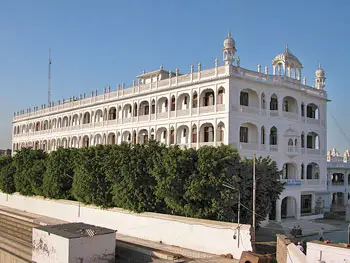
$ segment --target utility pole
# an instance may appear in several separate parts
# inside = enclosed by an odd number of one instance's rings
[[[252,243],[253,251],[255,251],[255,224],[256,206],[256,174],[255,167],[256,157],[254,153],[253,158],[253,205],[252,226]]]
[[[239,249],[240,243],[240,213],[241,201],[241,197],[240,190],[229,184],[228,183],[224,183],[223,186],[232,190],[237,191],[238,191],[238,214],[237,212],[238,220],[237,219],[238,228],[237,226],[238,232],[238,238],[237,245]]]
[[[49,61],[48,68],[48,105],[50,108],[51,102],[51,48],[49,48],[49,59],[48,63]]]

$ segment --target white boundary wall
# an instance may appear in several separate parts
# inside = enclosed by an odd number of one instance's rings
[[[241,225],[240,230],[240,243],[238,248],[238,237],[237,224],[207,220],[197,219],[153,213],[143,213],[139,214],[116,208],[106,210],[98,208],[94,206],[81,205],[75,201],[57,200],[45,199],[41,197],[26,197],[18,194],[8,195],[0,192],[0,205],[9,207],[20,210],[71,222],[82,222],[116,230],[121,234],[144,239],[181,247],[214,254],[226,254],[230,253],[235,258],[239,259],[243,251],[252,251],[250,231],[250,225]]]

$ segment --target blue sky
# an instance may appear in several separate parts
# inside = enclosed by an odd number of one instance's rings
[[[130,1],[96,1],[0,0],[0,118],[2,123],[0,133],[0,148],[11,147],[11,122],[14,111],[46,103],[47,99],[47,74],[48,48],[52,48],[52,97],[54,101],[83,93],[88,93],[97,88],[101,92],[104,86],[111,83],[112,87],[121,82],[130,83],[142,70],[151,71],[163,64],[165,69],[172,70],[179,68],[181,72],[188,72],[190,64],[202,63],[203,68],[213,67],[215,57],[221,58],[222,42],[230,29],[236,42],[237,54],[241,60],[241,66],[255,70],[258,63],[271,67],[271,62],[274,56],[284,51],[285,43],[304,65],[303,75],[311,82],[319,60],[327,75],[327,91],[331,101],[328,105],[328,148],[334,146],[342,151],[350,146],[350,138],[349,106],[350,87],[348,83],[350,56],[349,40],[350,36],[350,1],[220,1]],[[334,121],[330,113],[335,116],[338,124]],[[346,136],[340,131],[338,125],[343,129]]]

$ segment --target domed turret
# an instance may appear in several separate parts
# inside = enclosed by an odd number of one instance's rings
[[[286,75],[286,76],[300,80],[301,78],[301,73],[302,65],[298,58],[290,52],[290,51],[287,44],[286,47],[286,51],[278,55],[274,58],[272,62],[273,68],[273,74],[276,75]]]
[[[231,34],[229,31],[227,38],[224,40],[223,45],[223,59],[226,65],[227,64],[231,64],[234,59],[234,56],[236,51],[235,46],[235,41],[231,38]]]
[[[325,81],[326,79],[324,70],[322,69],[320,63],[318,67],[318,68],[315,73],[315,87],[318,89],[324,89],[325,87]]]

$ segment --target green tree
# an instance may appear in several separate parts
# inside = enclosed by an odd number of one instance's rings
[[[42,183],[43,175],[45,171],[45,161],[47,154],[41,150],[34,150],[27,148],[22,148],[21,150],[17,151],[14,157],[14,168],[15,166],[14,182],[16,190],[17,191],[24,195],[29,195],[42,194]]]
[[[196,171],[190,174],[188,186],[186,186],[186,191],[185,196],[187,203],[184,207],[187,215],[194,217],[202,218],[225,221],[231,221],[232,217],[232,203],[234,198],[230,195],[228,195],[228,190],[224,188],[223,183],[228,181],[232,181],[234,175],[236,175],[240,166],[239,163],[240,158],[238,152],[229,146],[211,147],[205,147],[200,148],[197,152],[198,156]]]
[[[46,161],[46,171],[43,178],[43,193],[45,197],[53,198],[58,199],[73,199],[72,190],[72,186],[74,174],[74,170],[78,149],[70,149],[58,148],[57,150],[50,153]]]
[[[166,148],[164,146],[162,150],[154,152],[154,167],[152,171],[153,176],[156,178],[157,182],[156,191],[156,195],[160,200],[164,200],[166,207],[165,212],[169,212],[173,214],[182,215],[186,215],[186,212],[184,208],[187,203],[187,199],[185,197],[186,190],[188,186],[190,176],[196,171],[197,153],[194,149],[189,149],[181,150],[178,146]]]
[[[150,173],[153,168],[153,156],[156,151],[160,150],[160,146],[153,142],[148,143],[150,144],[144,145],[137,144],[132,146],[127,144],[123,144],[116,147],[108,163],[108,167],[113,168],[108,171],[109,176],[113,181],[113,203],[115,206],[138,212],[151,211],[156,211],[161,207],[155,195],[156,181],[154,177]]]
[[[7,156],[3,157],[0,157],[0,188],[3,192],[11,194],[11,193],[15,192],[14,179],[13,179],[15,171],[15,168],[13,164],[13,160],[11,156]]]
[[[76,157],[74,172],[74,176],[72,188],[72,193],[77,200],[87,204],[92,204],[103,207],[110,207],[112,204],[111,197],[111,183],[106,176],[105,165],[105,161],[111,150],[111,146],[105,146],[99,145],[99,146],[80,149]]]
[[[281,173],[278,169],[275,161],[274,161],[269,157],[263,158],[259,156],[256,160],[256,226],[269,214],[272,209],[272,205],[284,189],[283,183],[279,181]],[[242,159],[242,171],[239,176],[240,177],[242,193],[242,204],[246,207],[241,210],[242,222],[252,224],[252,190],[253,182],[252,178],[253,170],[253,163],[251,159]]]

